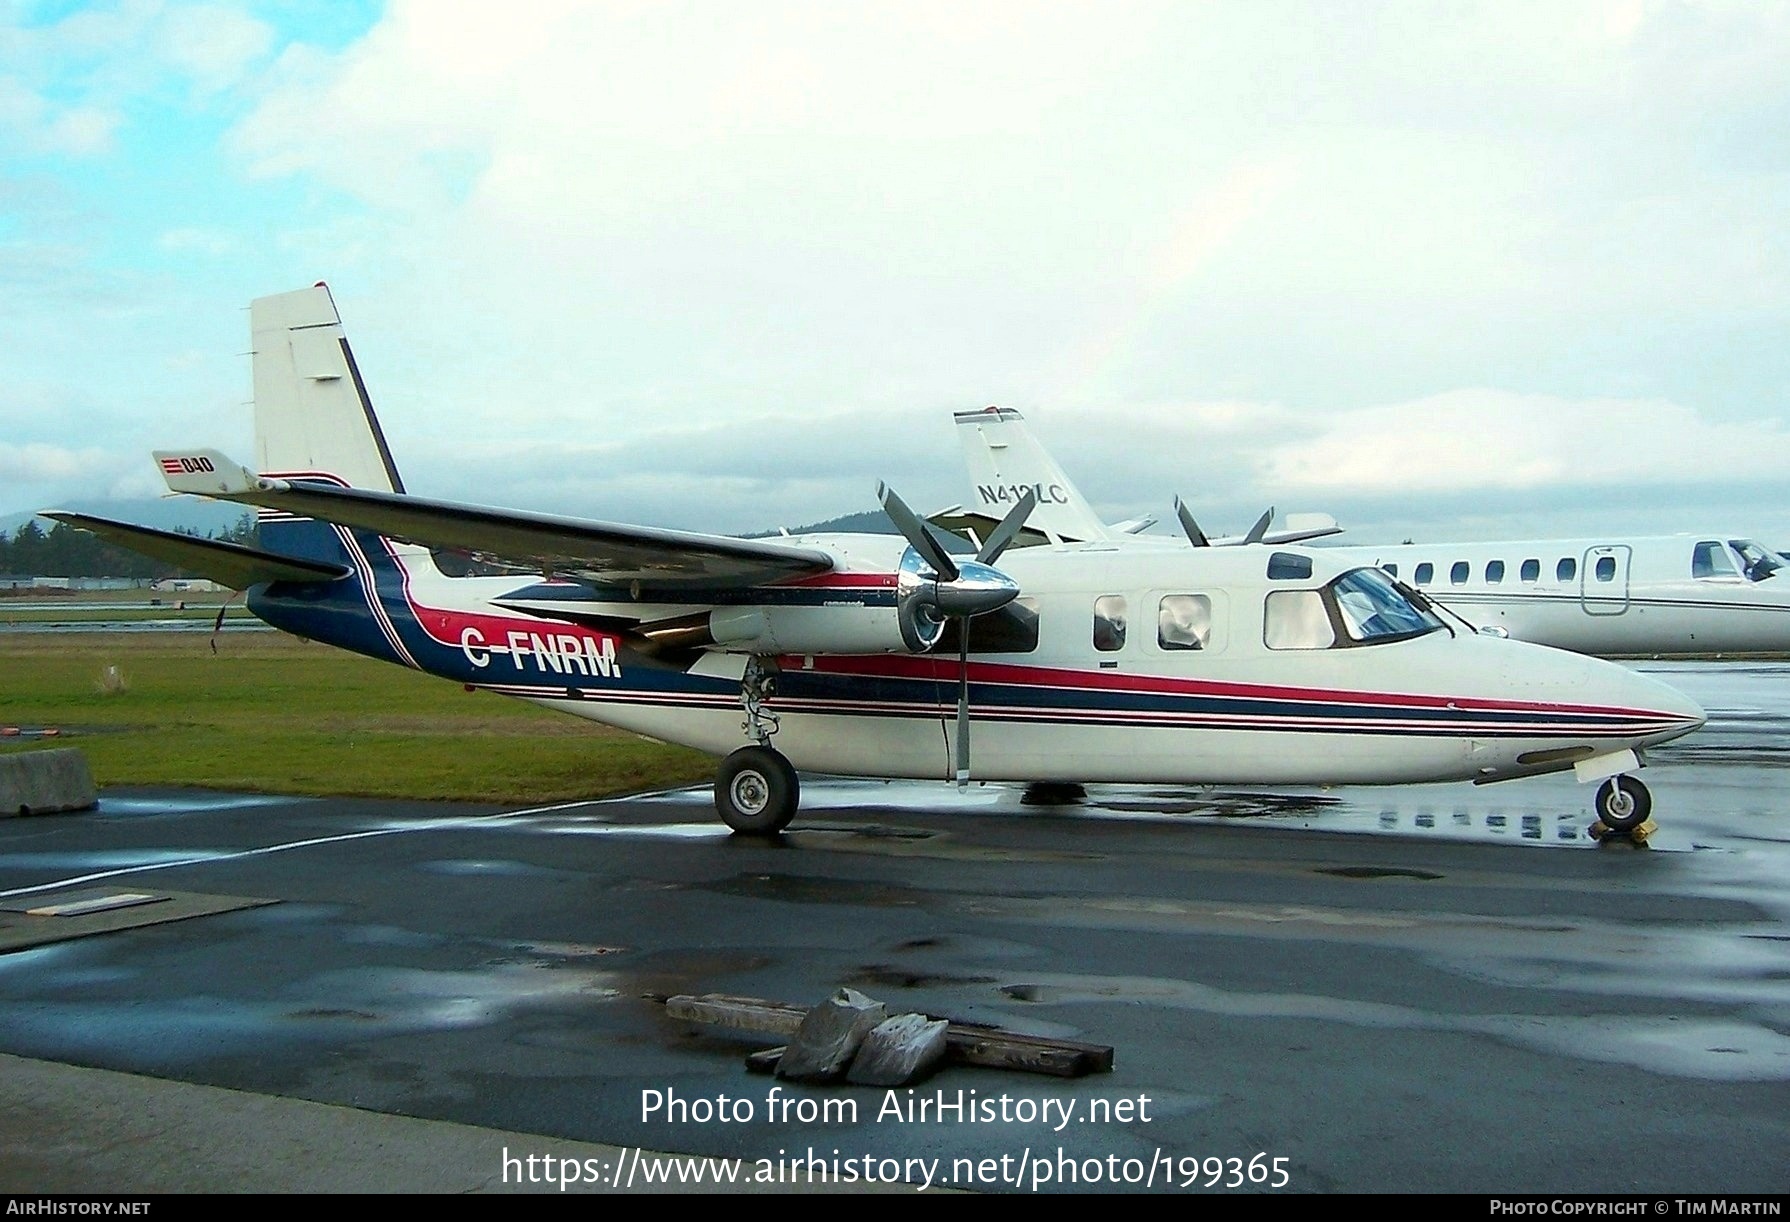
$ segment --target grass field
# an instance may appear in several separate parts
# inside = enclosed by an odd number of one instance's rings
[[[99,785],[162,784],[299,794],[532,802],[600,796],[711,779],[714,765],[708,757],[487,693],[468,693],[455,684],[276,633],[223,633],[214,656],[208,633],[0,634],[0,726],[60,728],[61,737],[37,742],[0,738],[0,751],[57,745],[83,748]]]

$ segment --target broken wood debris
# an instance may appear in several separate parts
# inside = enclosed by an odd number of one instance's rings
[[[1021,1034],[979,1024],[962,1023],[918,1015],[929,1022],[945,1021],[945,1052],[941,1064],[1024,1071],[1060,1077],[1077,1077],[1113,1071],[1114,1049],[1110,1046]],[[675,995],[661,999],[670,1018],[774,1036],[796,1037],[811,1008],[784,1002],[725,994]],[[776,1048],[754,1053],[747,1060],[747,1069],[757,1072],[774,1072],[786,1049]],[[923,1075],[937,1065],[916,1069]],[[910,1034],[919,1039],[921,1032],[917,1026]]]

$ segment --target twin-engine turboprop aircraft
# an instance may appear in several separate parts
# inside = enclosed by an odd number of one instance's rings
[[[1607,826],[1630,829],[1646,819],[1651,799],[1633,773],[1643,750],[1700,726],[1702,710],[1665,685],[1598,660],[1454,630],[1376,569],[1290,546],[1215,548],[1072,541],[1056,531],[1048,490],[1017,490],[997,521],[989,514],[973,557],[952,552],[889,489],[880,496],[901,536],[811,534],[764,542],[503,510],[415,497],[405,493],[325,286],[252,303],[256,469],[203,449],[156,453],[171,489],[260,507],[260,548],[234,547],[67,512],[48,515],[247,589],[250,609],[272,625],[309,638],[722,756],[714,794],[720,816],[739,833],[776,833],[799,805],[798,769],[860,776],[1037,782],[1292,783],[1495,781],[1572,769],[1582,781],[1603,781],[1595,805]],[[1041,516],[1052,540],[1042,547],[1009,548]]]

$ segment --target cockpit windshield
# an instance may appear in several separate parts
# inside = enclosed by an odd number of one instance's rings
[[[1750,540],[1737,539],[1728,541],[1741,560],[1742,570],[1748,580],[1756,582],[1768,579],[1789,563],[1784,557]]]
[[[1414,605],[1388,576],[1376,568],[1362,568],[1346,573],[1330,585],[1346,634],[1356,642],[1373,642],[1417,636],[1442,627],[1441,621],[1431,613]]]
[[[1271,650],[1314,649],[1380,644],[1421,636],[1444,626],[1430,611],[1415,604],[1392,578],[1377,568],[1361,568],[1346,573],[1321,590],[1270,591],[1265,600],[1264,642]]]

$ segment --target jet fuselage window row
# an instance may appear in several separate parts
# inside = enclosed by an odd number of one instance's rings
[[[1484,584],[1497,585],[1504,581],[1507,569],[1504,560],[1492,560],[1485,563],[1483,578]],[[1577,578],[1577,561],[1572,558],[1560,558],[1555,567],[1555,580],[1560,583],[1569,583]],[[1426,561],[1416,564],[1412,574],[1412,585],[1422,587],[1434,584],[1435,565]],[[1541,561],[1531,558],[1523,561],[1518,570],[1519,582],[1532,584],[1540,581]],[[1456,561],[1449,568],[1449,582],[1454,585],[1466,585],[1471,580],[1471,565],[1465,561]],[[1597,570],[1597,580],[1612,581],[1615,575],[1615,560],[1609,556],[1600,560]],[[1400,576],[1399,564],[1390,562],[1378,566],[1395,577]]]

